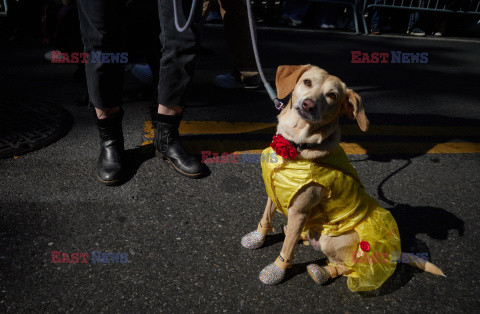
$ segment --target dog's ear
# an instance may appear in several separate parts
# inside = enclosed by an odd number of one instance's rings
[[[312,67],[311,65],[283,65],[278,67],[276,75],[276,81],[277,95],[278,99],[282,99],[288,96],[294,89],[297,82],[301,75]]]
[[[369,125],[369,121],[366,116],[361,97],[354,91],[348,88],[346,92],[346,97],[345,101],[343,105],[343,111],[349,119],[356,119],[359,127],[362,131],[367,132]]]

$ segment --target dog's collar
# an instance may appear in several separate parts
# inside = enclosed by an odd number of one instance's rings
[[[306,149],[313,149],[321,146],[323,144],[319,143],[306,143],[300,144],[290,140],[287,140],[292,146],[294,146],[298,153],[299,153]],[[338,115],[333,121],[321,127],[323,129],[329,128],[330,127],[334,124],[338,122],[339,120],[340,115]],[[286,139],[285,136],[281,135],[285,138]]]
[[[292,141],[289,141],[290,144],[295,147],[295,148],[299,153],[306,149],[311,149],[322,146],[321,145],[321,144],[314,143],[316,144],[307,143],[299,144]]]
[[[320,145],[322,144],[314,143],[306,143],[300,144],[290,140],[287,140],[299,153],[306,149],[311,149],[322,146]],[[277,133],[282,136],[286,139],[281,133]]]
[[[278,103],[274,102],[275,104],[275,108],[280,111],[281,111],[288,105],[292,106],[291,105],[291,98],[293,91],[292,92],[288,94],[285,98],[281,99],[277,99]]]

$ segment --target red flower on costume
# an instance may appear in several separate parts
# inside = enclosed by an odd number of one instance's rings
[[[288,159],[286,158],[296,159],[296,158],[298,154],[296,148],[287,140],[281,135],[279,134],[280,135],[273,136],[273,139],[271,144],[270,145],[275,152],[282,157]]]
[[[370,250],[370,246],[368,242],[366,241],[361,241],[359,244],[362,251],[367,252],[371,251]]]

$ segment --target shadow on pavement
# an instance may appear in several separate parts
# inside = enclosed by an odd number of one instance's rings
[[[153,145],[144,145],[146,146],[135,147],[137,148],[125,150],[125,161],[126,171],[125,178],[121,184],[124,184],[132,179],[136,174],[141,165],[145,162],[153,158],[154,156]]]
[[[397,203],[388,199],[383,191],[383,184],[388,180],[411,164],[411,159],[409,159],[406,164],[390,174],[381,182],[377,188],[379,199],[394,207],[386,208],[391,212],[397,223],[400,235],[402,252],[411,253],[426,253],[429,261],[433,261],[429,249],[424,242],[415,237],[420,234],[425,234],[436,240],[447,240],[449,231],[456,230],[461,238],[464,234],[464,221],[442,208],[429,206],[412,206],[408,204]],[[389,294],[399,289],[408,283],[412,278],[414,273],[418,273],[422,271],[403,263],[399,263],[394,274],[377,290],[359,293],[365,297],[371,297]]]
[[[264,248],[277,244],[275,243],[283,242],[285,238],[285,236],[282,232],[272,235],[268,235],[265,240],[264,245],[261,247]]]
[[[434,239],[439,240],[447,240],[449,230],[458,230],[459,237],[464,235],[464,221],[453,214],[441,208],[428,206],[413,206],[406,204],[397,204],[392,208],[388,208],[396,220],[400,233],[402,252],[414,253],[426,253],[430,262],[432,259],[429,248],[424,242],[415,237],[420,234],[425,234]],[[403,263],[399,263],[393,275],[377,290],[359,293],[365,297],[372,297],[390,294],[404,286],[413,278],[413,274],[423,272],[412,266]],[[440,265],[435,265],[441,269]],[[440,260],[437,256],[436,261]]]
[[[153,144],[147,144],[133,149],[129,149],[125,151],[126,174],[124,179],[120,185],[122,185],[130,181],[136,174],[141,165],[145,162],[155,157]],[[210,169],[204,164],[203,164],[205,168],[205,172],[203,176],[202,176],[197,179],[208,177],[211,173]],[[199,160],[198,156],[195,157]]]
[[[318,259],[314,261],[302,263],[297,263],[293,264],[291,268],[287,271],[285,277],[284,282],[286,282],[291,279],[298,275],[305,273],[307,270],[307,266],[313,263],[314,263],[321,266],[326,266],[326,258],[321,258],[323,259]],[[334,281],[330,280],[323,286],[327,286],[334,282]]]

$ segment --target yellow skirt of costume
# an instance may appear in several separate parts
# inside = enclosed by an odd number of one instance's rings
[[[288,217],[288,209],[292,200],[301,188],[313,182],[321,186],[327,191],[327,195],[312,211],[306,222],[302,235],[307,236],[310,230],[329,236],[338,236],[353,229],[360,235],[360,241],[368,242],[370,249],[363,252],[360,248],[352,253],[352,257],[344,261],[346,267],[352,270],[348,275],[348,287],[353,291],[366,291],[379,288],[395,271],[396,264],[394,260],[400,251],[400,238],[396,222],[390,212],[380,207],[376,200],[366,193],[355,169],[350,163],[343,149],[339,146],[336,151],[324,158],[313,161],[298,158],[294,160],[285,160],[274,152],[270,147],[262,152],[262,172],[267,194],[276,203],[278,211]]]

